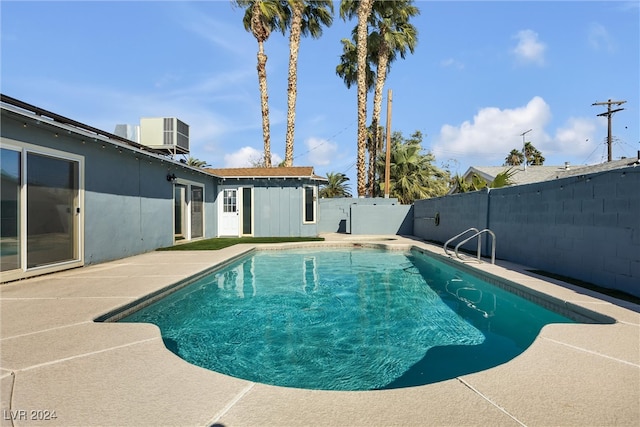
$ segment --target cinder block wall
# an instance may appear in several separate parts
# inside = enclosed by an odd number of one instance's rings
[[[416,201],[414,205],[414,235],[429,240],[443,243],[458,234],[472,227],[481,230],[487,227],[488,203],[489,199],[486,192],[481,191],[470,193],[453,195]],[[477,250],[477,242],[473,241],[461,247],[470,250]],[[465,236],[470,237],[472,233]]]
[[[512,261],[535,268],[571,277],[640,296],[640,167],[629,167],[607,172],[566,178],[540,183],[417,201],[415,205],[414,234],[421,238],[443,242],[459,232],[471,227],[492,229],[497,237],[496,254],[498,258]],[[434,221],[420,218],[434,217],[437,212],[441,218],[437,227]]]
[[[379,235],[413,235],[413,205],[359,205],[355,204],[351,206],[351,234],[358,235],[368,234]]]
[[[325,233],[384,234],[396,234],[396,232],[387,232],[392,229],[407,231],[413,228],[408,206],[399,205],[397,198],[321,198],[319,202],[319,214],[318,233]],[[384,212],[388,215],[392,215],[393,219],[381,229],[376,227],[376,214],[385,215],[382,211],[377,211],[375,207],[394,206]],[[354,232],[352,228],[352,206],[357,206],[366,210],[358,210],[358,223]]]

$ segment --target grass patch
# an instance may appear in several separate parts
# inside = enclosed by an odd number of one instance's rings
[[[238,244],[276,243],[295,242],[324,241],[326,239],[319,237],[244,237],[240,238],[216,238],[201,240],[189,243],[180,244],[168,247],[156,249],[159,251],[200,250],[217,250]]]
[[[618,290],[607,288],[577,279],[553,273],[547,272],[543,270],[526,270],[532,273],[558,280],[568,283],[603,294],[622,300],[636,304],[640,304],[640,297]]]

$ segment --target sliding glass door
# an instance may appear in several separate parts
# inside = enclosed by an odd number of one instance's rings
[[[174,241],[189,240],[204,237],[204,187],[197,185],[185,180],[178,180],[181,182],[174,184]]]
[[[27,144],[23,146],[6,144],[3,139],[0,159],[2,168],[1,197],[1,223],[0,232],[1,254],[0,270],[7,279],[26,277],[30,275],[29,271],[45,269],[53,271],[63,268],[68,264],[82,265],[81,206],[81,192],[82,158],[55,150],[36,148]]]
[[[21,267],[20,222],[20,214],[21,210],[20,203],[21,173],[21,152],[2,148],[0,152],[1,177],[0,190],[1,195],[0,214],[1,219],[0,232],[0,247],[1,251],[0,266],[0,271],[5,271],[17,269]]]
[[[78,162],[69,160],[32,153],[28,153],[27,157],[26,198],[27,242],[26,253],[27,268],[39,267],[44,265],[74,260],[78,259],[78,218],[80,211],[78,200]]]

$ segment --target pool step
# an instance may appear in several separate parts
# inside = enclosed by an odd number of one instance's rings
[[[421,274],[421,273],[417,267],[412,263],[406,263],[401,265],[401,268],[405,271],[412,274]]]

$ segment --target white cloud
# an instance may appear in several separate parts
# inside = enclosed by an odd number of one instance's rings
[[[260,162],[264,151],[255,149],[256,148],[245,146],[234,152],[224,155],[224,167],[230,168],[243,167],[252,167],[255,163]],[[276,165],[282,161],[282,158],[276,154],[272,153],[272,164]]]
[[[576,164],[588,163],[592,156],[602,144],[598,140],[598,136],[607,125],[597,118],[571,117],[554,130],[545,130],[552,118],[550,106],[540,97],[534,97],[525,106],[512,109],[502,109],[491,107],[480,109],[471,121],[466,121],[457,126],[445,124],[436,138],[432,150],[438,160],[454,159],[465,166],[463,172],[469,166],[495,166],[503,164],[506,155],[513,149],[521,149],[523,140],[522,133],[532,128],[525,136],[525,140],[532,143],[546,158],[545,165],[561,165],[566,161]]]
[[[613,52],[615,50],[615,46],[612,38],[605,27],[602,25],[597,23],[593,23],[589,26],[588,37],[589,45],[595,50],[604,50],[609,52]]]
[[[552,143],[541,146],[543,152],[547,152],[550,154],[557,154],[583,157],[589,155],[598,145],[595,138],[597,128],[596,119],[578,118],[569,118],[564,126],[557,129]]]
[[[229,154],[224,154],[224,167],[248,167],[252,166],[252,161],[259,160],[262,155],[262,151],[260,151],[252,147],[243,147],[238,150]]]
[[[518,39],[518,45],[511,51],[516,57],[519,63],[524,64],[532,64],[541,66],[544,65],[545,61],[544,55],[546,50],[546,45],[538,40],[538,33],[528,29],[519,31],[514,37],[514,38]]]
[[[534,130],[527,134],[527,139],[539,140],[548,138],[542,131],[551,118],[550,108],[542,98],[534,97],[527,105],[513,109],[501,109],[494,107],[487,107],[482,109],[474,116],[473,121],[466,121],[458,126],[448,125],[443,126],[433,146],[433,152],[439,160],[444,160],[449,158],[472,157],[475,165],[488,165],[501,164],[510,150],[521,145],[522,138],[520,134],[529,129]]]
[[[273,152],[271,154],[272,163],[273,165],[277,165],[281,163],[283,160],[283,158],[279,155]]]
[[[307,157],[308,161],[314,166],[326,166],[335,160],[337,149],[337,144],[324,139],[312,137],[306,140],[305,143],[308,152]]]

